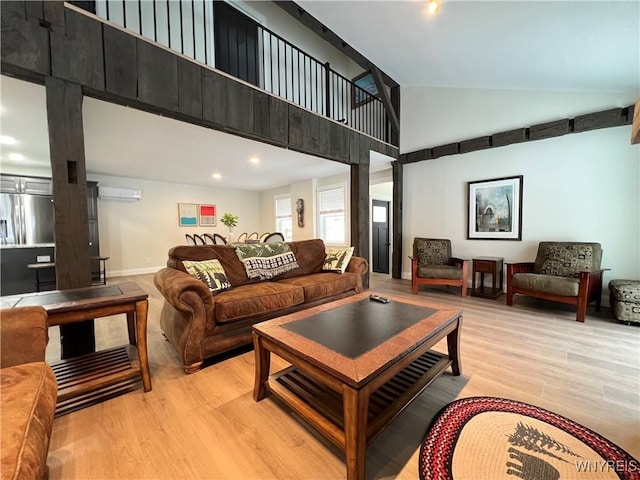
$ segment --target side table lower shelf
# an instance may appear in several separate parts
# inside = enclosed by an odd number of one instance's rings
[[[57,362],[51,365],[58,383],[58,397],[55,417],[61,416],[133,390],[140,388],[141,378],[141,370],[136,347],[129,345],[120,346]]]

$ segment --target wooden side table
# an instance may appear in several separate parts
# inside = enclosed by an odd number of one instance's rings
[[[0,297],[0,308],[37,305],[42,306],[47,312],[49,326],[66,325],[86,320],[112,316],[118,314],[126,314],[129,344],[107,349],[81,356],[55,362],[51,365],[58,381],[58,398],[56,414],[58,416],[98,402],[139,387],[140,378],[145,392],[151,391],[152,387],[148,360],[147,337],[148,294],[133,281],[121,284],[65,290],[59,290],[4,297]]]
[[[503,257],[477,257],[472,260],[473,264],[472,269],[472,288],[471,295],[482,298],[497,299],[503,292],[503,272],[504,264]],[[492,286],[489,288],[484,286],[484,273],[492,274]],[[476,289],[476,273],[480,273],[480,283]],[[499,276],[499,287],[496,286]]]

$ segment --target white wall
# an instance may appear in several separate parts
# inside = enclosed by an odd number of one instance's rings
[[[261,192],[260,193],[260,200],[261,230],[263,232],[271,232],[275,231],[275,203],[274,198],[277,196],[290,195],[290,187],[289,185]],[[292,213],[295,209],[292,205]]]
[[[403,251],[411,252],[413,238],[417,236],[443,237],[452,239],[454,256],[470,258],[477,256],[503,256],[506,262],[533,261],[539,240],[599,241],[604,249],[603,266],[612,270],[605,273],[605,282],[613,278],[640,278],[640,147],[630,145],[631,126],[623,126],[529,142],[405,165],[403,208]],[[568,94],[544,92],[507,92],[453,89],[407,88],[402,91],[402,122],[401,151],[406,152],[590,112],[632,104],[637,92],[604,94]],[[523,174],[523,212],[522,241],[466,240],[467,182]],[[410,278],[409,259],[403,257],[403,278]]]
[[[315,196],[317,179],[309,179],[291,184],[292,219],[293,231],[293,240],[300,240],[311,239],[317,237],[315,225],[315,217],[316,207]],[[296,209],[296,202],[299,198],[303,199],[304,205],[304,227],[298,227],[298,215]]]
[[[101,255],[111,257],[107,264],[108,276],[114,276],[153,272],[166,265],[168,250],[173,246],[186,244],[185,233],[218,233],[224,236],[228,236],[228,229],[218,221],[226,211],[239,216],[239,225],[233,230],[236,236],[245,231],[250,232],[261,230],[260,207],[260,196],[258,192],[195,186],[89,174],[88,180],[99,181],[98,185],[143,189],[142,200],[138,202],[124,202],[105,200],[98,200],[98,211]],[[217,209],[218,222],[215,228],[178,226],[178,203],[215,204]]]
[[[282,9],[270,1],[259,0],[257,1],[238,1],[230,2],[233,6],[251,14],[266,27],[278,34],[297,47],[322,62],[330,62],[332,68],[346,77],[351,78],[362,72],[363,68],[330,44],[319,37],[313,32],[303,25]]]

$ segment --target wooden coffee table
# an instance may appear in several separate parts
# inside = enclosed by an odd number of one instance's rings
[[[419,301],[390,296],[392,300],[388,305],[369,301],[370,291],[354,296],[254,325],[253,330],[256,364],[254,399],[260,401],[270,392],[297,413],[345,453],[348,479],[365,479],[365,449],[386,426],[450,365],[454,375],[461,375],[459,345],[462,311],[432,308]],[[291,367],[269,376],[271,352],[291,363]],[[449,355],[430,350],[436,343],[446,337]]]

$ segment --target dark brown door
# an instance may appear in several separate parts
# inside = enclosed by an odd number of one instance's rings
[[[389,209],[390,201],[372,200],[372,228],[373,272],[382,273],[389,273]]]

